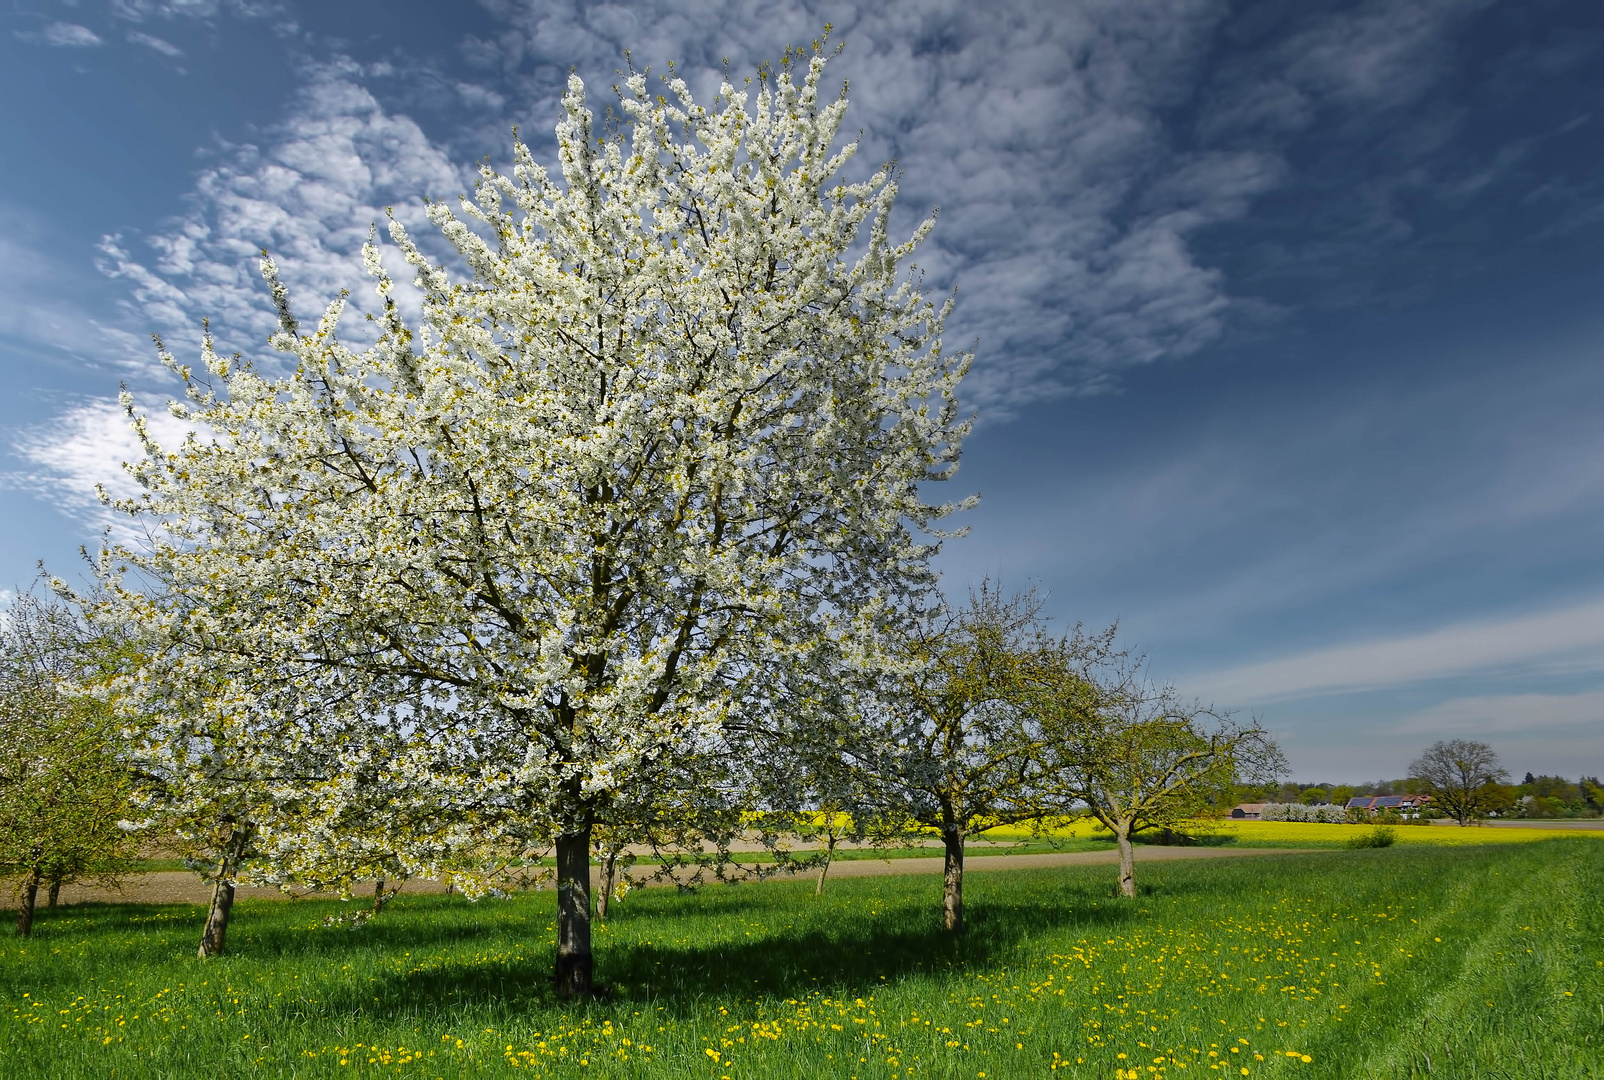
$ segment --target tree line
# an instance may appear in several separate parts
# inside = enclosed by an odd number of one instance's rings
[[[1088,815],[1109,829],[1119,850],[1118,893],[1134,898],[1133,837],[1147,830],[1180,828],[1229,804],[1242,781],[1283,767],[1279,752],[1262,730],[1192,703],[1144,677],[1141,659],[1115,647],[1113,632],[1051,635],[1033,591],[1010,596],[986,582],[960,608],[934,607],[897,646],[900,675],[840,680],[827,726],[791,731],[784,755],[741,765],[746,781],[693,795],[667,793],[594,829],[583,860],[555,868],[559,891],[567,878],[573,923],[583,932],[593,914],[605,918],[621,867],[649,855],[658,875],[680,883],[738,879],[785,871],[817,870],[820,892],[838,843],[900,844],[939,836],[944,854],[942,921],[948,931],[962,931],[964,843],[997,825],[1051,826]],[[396,814],[402,783],[381,759],[333,777],[254,771],[239,766],[278,750],[216,741],[221,728],[193,723],[178,733],[145,696],[130,701],[117,686],[151,661],[126,633],[107,637],[70,606],[23,593],[0,618],[0,668],[5,678],[3,728],[6,773],[0,780],[0,870],[19,890],[18,935],[30,933],[37,890],[81,881],[114,886],[144,851],[181,855],[214,886],[198,952],[203,957],[223,953],[236,884],[245,881],[350,893],[357,881],[376,880],[372,915],[412,876],[443,878],[470,895],[542,875],[535,864],[557,846],[530,821],[512,841],[478,832],[481,817],[444,803],[428,808],[437,829],[449,819],[461,841],[452,845],[418,829],[420,802]],[[334,823],[304,818],[310,795],[334,779],[357,786]],[[734,841],[766,839],[772,860],[755,866],[730,859]],[[600,865],[601,888],[590,897],[591,861]],[[344,730],[338,752],[365,751]]]

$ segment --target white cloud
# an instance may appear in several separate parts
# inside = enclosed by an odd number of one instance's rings
[[[138,255],[134,238],[113,235],[102,242],[103,270],[130,285],[129,320],[151,325],[179,341],[193,341],[203,318],[210,318],[225,348],[255,350],[272,330],[274,316],[257,272],[258,253],[267,248],[279,263],[301,309],[317,312],[344,287],[363,300],[367,293],[358,253],[372,223],[383,221],[388,206],[409,226],[422,223],[421,196],[453,196],[468,186],[463,177],[409,117],[390,114],[355,80],[355,65],[341,62],[311,68],[287,118],[258,143],[226,147],[223,160],[200,173],[186,213],[160,230],[136,238],[150,254]],[[359,333],[358,319],[347,324]]]
[[[94,317],[91,284],[86,288],[82,272],[49,243],[49,227],[34,214],[13,204],[0,201],[0,292],[8,301],[0,306],[0,338],[41,360],[70,358],[77,363],[109,362],[126,370],[138,370],[152,358],[148,340]]]
[[[56,47],[92,47],[102,45],[102,39],[89,28],[77,24],[61,22],[53,22],[40,31],[19,31],[14,35],[24,40],[39,42]]]
[[[509,98],[536,138],[547,125],[570,64],[594,83],[611,81],[628,48],[635,63],[661,67],[670,58],[699,90],[714,85],[726,59],[737,76],[833,23],[847,48],[834,69],[851,81],[853,106],[847,125],[864,130],[863,163],[894,159],[903,167],[905,222],[939,204],[941,221],[921,259],[935,288],[960,287],[959,306],[949,333],[959,343],[979,339],[978,363],[964,390],[970,402],[994,420],[1032,402],[1106,389],[1130,367],[1188,354],[1220,338],[1235,317],[1256,318],[1265,305],[1237,300],[1225,276],[1199,259],[1193,237],[1203,228],[1244,217],[1257,197],[1293,178],[1280,142],[1259,140],[1246,150],[1234,142],[1246,125],[1294,136],[1332,105],[1363,119],[1382,102],[1407,105],[1440,79],[1449,55],[1445,31],[1484,0],[1376,0],[1331,14],[1303,13],[1217,86],[1203,59],[1234,53],[1221,39],[1232,9],[1216,0],[1005,0],[987,5],[941,0],[888,4],[736,0],[688,6],[661,0],[623,4],[551,0],[481,0],[504,23],[500,32],[463,42],[464,56],[522,90]],[[1175,124],[1174,109],[1201,108],[1195,132]]]
[[[14,474],[6,478],[10,485],[47,493],[76,515],[100,527],[127,528],[126,519],[115,517],[100,501],[96,486],[102,486],[114,498],[132,498],[140,490],[122,465],[143,459],[143,450],[121,406],[116,401],[92,400],[74,406],[45,424],[20,432],[12,448],[40,471],[29,474]],[[155,401],[140,402],[153,436],[163,446],[177,446],[191,429],[185,422],[176,419]]]
[[[113,16],[130,22],[141,23],[151,20],[173,21],[178,19],[211,20],[223,15],[269,22],[272,30],[279,38],[297,34],[301,28],[282,0],[111,0],[110,9]]]
[[[1444,738],[1469,736],[1484,739],[1497,737],[1548,734],[1576,734],[1604,740],[1604,689],[1571,694],[1533,693],[1456,697],[1404,716],[1397,727],[1401,733]]]
[[[1409,637],[1367,641],[1316,650],[1272,661],[1245,665],[1185,680],[1189,691],[1230,704],[1246,705],[1325,694],[1375,689],[1470,673],[1492,673],[1539,665],[1589,670],[1604,666],[1604,599],[1566,609],[1504,619],[1461,623]]]
[[[169,57],[183,56],[183,50],[162,38],[136,31],[130,31],[127,36],[129,41],[138,44],[143,45]]]
[[[962,290],[950,335],[956,342],[980,341],[979,363],[964,392],[994,419],[1030,402],[1108,387],[1123,368],[1193,351],[1222,333],[1230,303],[1221,274],[1198,263],[1187,238],[1198,227],[1242,214],[1252,195],[1275,183],[1280,165],[1265,155],[1184,154],[1172,146],[1159,111],[1177,96],[1224,10],[1211,0],[1065,4],[1020,0],[982,7],[951,0],[904,4],[773,4],[749,0],[689,6],[666,2],[618,4],[496,2],[485,4],[506,23],[500,35],[466,42],[469,59],[521,85],[523,113],[549,125],[568,65],[605,86],[629,48],[636,64],[676,64],[699,91],[711,88],[726,57],[737,78],[791,44],[806,43],[830,20],[847,47],[833,70],[851,82],[850,128],[863,128],[862,166],[894,158],[902,168],[903,226],[939,205],[941,221],[921,259],[936,291],[956,285]]]
[[[1195,93],[1196,68],[1229,11],[1215,0],[1096,0],[1070,7],[1048,0],[1011,0],[985,10],[954,0],[887,5],[730,0],[702,5],[485,0],[504,30],[463,49],[490,76],[482,83],[434,78],[465,114],[454,135],[460,160],[506,151],[506,121],[517,119],[540,157],[571,65],[589,78],[599,107],[626,50],[661,72],[670,58],[705,95],[727,57],[736,76],[834,22],[848,47],[833,70],[851,80],[853,107],[847,124],[863,128],[862,168],[893,158],[903,167],[903,228],[939,204],[942,222],[921,258],[936,292],[956,284],[963,290],[949,336],[956,344],[980,339],[979,363],[964,392],[993,420],[1032,402],[1111,387],[1125,368],[1193,352],[1221,335],[1236,305],[1221,272],[1200,262],[1190,239],[1202,227],[1243,217],[1258,196],[1286,182],[1287,164],[1273,151],[1178,146],[1164,111]],[[453,196],[470,181],[412,119],[381,104],[363,80],[382,77],[406,94],[406,69],[339,61],[311,67],[284,121],[251,142],[230,146],[198,178],[185,214],[155,231],[106,238],[103,268],[130,285],[129,324],[160,329],[179,345],[209,316],[224,347],[251,349],[264,340],[273,319],[255,270],[258,249],[271,249],[303,310],[353,285],[367,296],[355,254],[368,228],[391,205],[408,224],[417,223],[419,195]],[[1356,14],[1350,45],[1369,59],[1347,76],[1338,62],[1346,22],[1328,17],[1293,51],[1312,60],[1286,76],[1286,105],[1257,107],[1294,119],[1310,95],[1353,95],[1352,87],[1389,85],[1413,51],[1434,49],[1424,22],[1398,5],[1371,4]],[[134,21],[236,14],[284,16],[280,6],[213,0],[116,0],[115,15]]]
[[[409,225],[423,225],[420,195],[452,196],[467,186],[459,173],[410,118],[389,113],[355,80],[353,65],[337,63],[312,68],[286,119],[257,143],[225,147],[222,161],[200,172],[185,214],[150,234],[104,238],[101,269],[129,286],[122,324],[161,332],[181,357],[194,346],[202,320],[210,317],[221,348],[258,352],[273,327],[274,313],[257,272],[259,250],[272,250],[302,311],[315,316],[342,288],[352,288],[357,308],[368,294],[358,252],[371,222],[382,222],[388,205]],[[139,457],[139,448],[115,402],[86,403],[21,436],[14,447],[34,470],[7,478],[9,483],[52,492],[67,510],[97,525],[115,524],[93,494],[97,482],[116,492],[127,483],[119,464]],[[156,392],[147,402],[159,438],[182,437],[157,402],[177,389],[139,334],[96,325],[66,303],[50,301],[56,290],[37,288],[27,280],[50,262],[35,259],[0,233],[0,285],[15,277],[27,304],[0,309],[0,333],[10,331],[36,345],[71,343],[82,355],[123,357],[137,385]],[[366,329],[354,312],[345,324],[353,337]],[[406,294],[411,273],[398,273],[398,293]]]

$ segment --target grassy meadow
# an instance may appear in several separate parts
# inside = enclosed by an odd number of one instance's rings
[[[830,1077],[1483,1077],[1604,1077],[1604,842],[1574,837],[1486,847],[1408,847],[1142,865],[1136,902],[1113,899],[1110,866],[972,873],[966,885],[970,930],[956,941],[938,931],[939,880],[921,875],[838,880],[819,898],[805,880],[713,888],[692,895],[657,888],[632,892],[597,936],[599,978],[615,987],[612,1000],[564,1007],[549,988],[555,897],[548,891],[470,903],[458,896],[401,896],[381,917],[354,931],[324,926],[337,901],[241,901],[225,958],[202,963],[192,956],[202,912],[193,906],[87,905],[43,913],[33,938],[0,944],[0,1075],[11,1077],[365,1076]]]

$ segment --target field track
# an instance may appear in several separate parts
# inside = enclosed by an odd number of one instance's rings
[[[162,871],[128,876],[118,892],[95,887],[64,887],[61,903],[110,902],[203,904],[210,899],[210,886],[190,871]],[[965,867],[970,873],[1000,870],[1037,869],[1077,865],[1118,863],[1116,850],[1101,851],[972,856],[966,859]],[[835,861],[829,872],[830,879],[894,875],[941,874],[944,861],[939,857],[917,857],[888,860],[853,859]],[[1260,848],[1172,847],[1141,845],[1134,850],[1137,862],[1295,854],[1310,854],[1309,849]],[[296,898],[272,887],[241,886],[236,894],[239,899],[289,899]],[[438,893],[444,890],[439,881],[410,881],[404,891],[411,893]],[[634,876],[642,880],[649,869],[636,866]]]

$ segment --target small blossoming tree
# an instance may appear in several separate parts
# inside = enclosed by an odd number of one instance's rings
[[[374,242],[364,252],[383,304],[376,343],[360,351],[341,341],[342,297],[311,327],[297,321],[272,262],[262,261],[280,313],[272,344],[296,365],[281,379],[205,348],[203,376],[163,354],[187,384],[188,403],[173,406],[203,433],[174,448],[146,441],[146,458],[132,470],[146,492],[122,508],[159,526],[149,547],[109,553],[112,605],[209,678],[272,675],[259,697],[268,730],[294,730],[313,766],[298,775],[286,758],[273,806],[296,808],[257,830],[292,827],[336,845],[336,822],[363,793],[344,762],[377,760],[408,819],[427,822],[426,843],[391,851],[407,873],[425,873],[491,834],[509,843],[555,844],[559,893],[557,987],[568,996],[591,991],[589,854],[594,823],[626,828],[616,808],[662,804],[652,793],[697,788],[706,769],[728,776],[785,701],[806,699],[842,657],[868,659],[883,623],[930,583],[935,524],[952,506],[927,503],[920,486],[951,474],[965,430],[953,394],[970,360],[940,347],[946,309],[924,299],[907,263],[929,220],[902,244],[888,239],[896,179],[884,169],[856,183],[841,178],[855,145],[834,146],[847,101],[819,100],[826,57],[817,47],[702,106],[678,78],[656,97],[637,73],[621,89],[622,126],[599,132],[578,78],[571,78],[557,135],[560,176],[549,175],[520,143],[510,176],[484,167],[475,198],[428,214],[472,274],[463,281],[429,259],[397,222],[388,230],[424,293],[421,325],[403,320]],[[117,565],[138,571],[140,588],[117,578]]]

